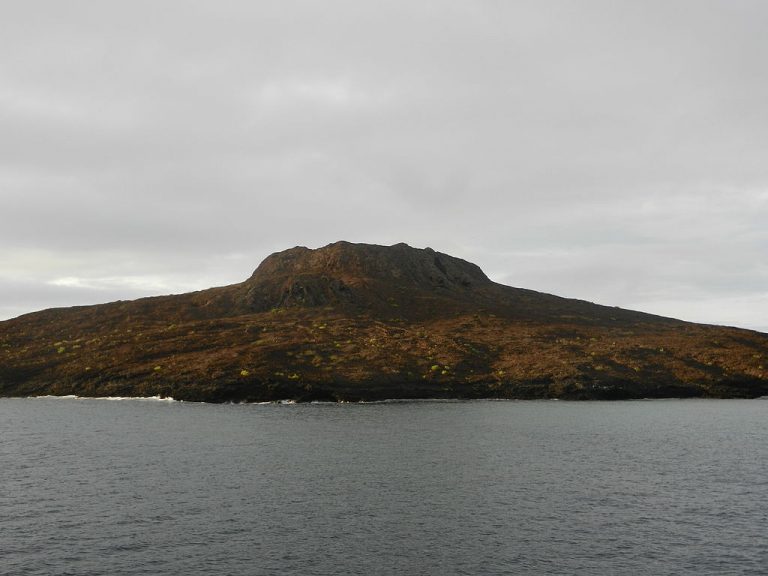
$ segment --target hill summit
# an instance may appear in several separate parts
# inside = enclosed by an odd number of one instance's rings
[[[92,306],[45,310],[0,323],[0,395],[75,394],[85,396],[171,396],[178,399],[211,401],[318,400],[373,400],[389,398],[627,398],[680,396],[753,397],[768,394],[768,335],[751,331],[696,324],[495,284],[475,264],[429,249],[338,242],[315,250],[300,246],[270,255],[243,283],[191,293]]]
[[[271,255],[257,269],[245,284],[248,288],[247,297],[254,310],[263,310],[278,306],[311,306],[355,303],[365,305],[410,295],[439,291],[445,297],[465,299],[471,294],[470,289],[492,284],[479,267],[466,261],[436,252],[429,248],[419,250],[402,243],[389,247],[338,242],[317,250],[298,247]]]

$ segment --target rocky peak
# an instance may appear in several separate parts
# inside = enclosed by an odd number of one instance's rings
[[[349,302],[359,302],[363,297],[360,289],[365,289],[365,299],[391,300],[403,292],[438,292],[447,296],[464,294],[476,287],[492,283],[477,265],[427,248],[418,250],[403,243],[390,246],[337,242],[318,249],[298,247],[273,254],[266,258],[246,282],[248,303],[252,309],[266,309],[285,306],[305,305],[312,306]]]

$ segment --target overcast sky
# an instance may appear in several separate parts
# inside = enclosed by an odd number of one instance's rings
[[[319,247],[337,240],[430,247],[478,263],[492,279],[506,284],[697,321],[768,329],[768,1],[546,1],[223,1],[65,1],[4,0],[0,7],[0,319],[44,308],[179,292],[242,281],[268,253],[298,245]]]

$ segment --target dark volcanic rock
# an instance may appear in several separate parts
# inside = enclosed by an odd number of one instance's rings
[[[270,255],[244,283],[187,294],[84,307],[47,310],[0,323],[0,395],[73,394],[97,396],[116,395],[169,395],[180,399],[213,401],[314,400],[363,400],[393,398],[526,398],[613,399],[648,397],[754,397],[768,394],[768,335],[734,328],[700,325],[495,284],[474,264],[428,249],[415,249],[401,243],[390,247],[339,242],[316,250],[299,247]]]
[[[245,302],[252,311],[266,311],[274,308],[300,306],[352,305],[360,307],[378,307],[384,303],[410,298],[417,294],[439,291],[443,296],[467,298],[470,289],[492,284],[477,265],[428,249],[416,250],[402,243],[389,247],[373,245],[354,245],[347,242],[338,242],[319,250],[298,247],[270,255],[246,282]]]

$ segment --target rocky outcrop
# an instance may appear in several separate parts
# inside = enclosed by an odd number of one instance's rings
[[[373,245],[356,245],[346,242],[338,242],[319,250],[298,247],[270,255],[244,284],[246,305],[253,311],[265,311],[276,308],[303,306],[333,306],[376,308],[384,302],[393,302],[419,294],[439,291],[445,298],[466,299],[472,289],[493,284],[478,267],[466,261],[436,252],[432,249],[416,250],[403,243],[388,247]]]

